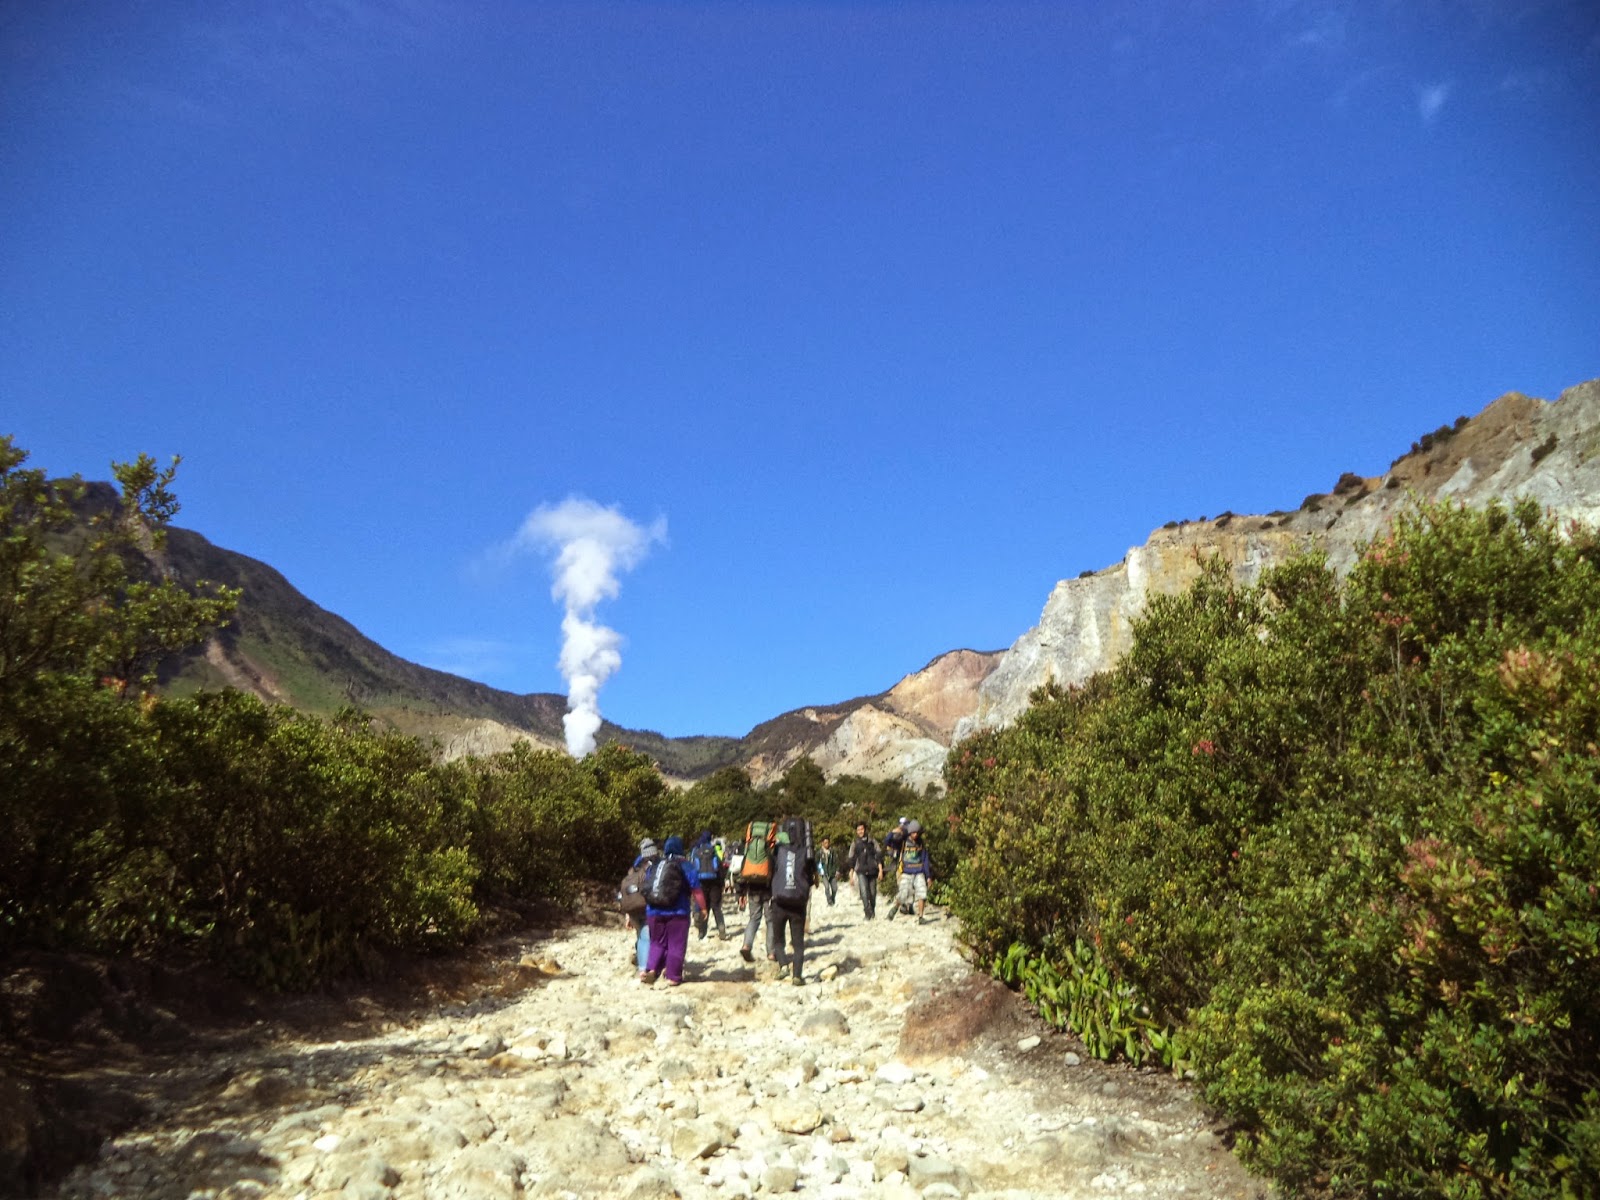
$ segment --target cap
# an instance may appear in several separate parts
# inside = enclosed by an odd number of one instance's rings
[[[908,824],[908,818],[904,816],[898,817],[898,824],[903,826]]]
[[[639,849],[639,854],[642,856],[657,852],[658,848],[657,843],[652,839],[647,837],[640,842]]]
[[[907,832],[912,834],[921,832],[922,827],[918,821],[912,820],[907,824],[906,828]]]

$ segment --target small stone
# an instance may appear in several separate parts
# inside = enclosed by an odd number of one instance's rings
[[[774,1106],[771,1113],[774,1125],[783,1132],[799,1135],[809,1134],[823,1123],[823,1115],[820,1108],[815,1102],[804,1099],[795,1099]]]
[[[1074,1052],[1068,1051],[1063,1056],[1063,1060],[1068,1067],[1075,1067],[1081,1064],[1081,1059],[1079,1055]]]
[[[916,1071],[911,1067],[902,1063],[891,1061],[880,1066],[875,1073],[875,1078],[881,1081],[896,1085],[901,1085],[913,1082],[916,1077]]]
[[[883,1145],[875,1152],[871,1160],[876,1181],[885,1183],[890,1175],[905,1172],[908,1165],[908,1156],[904,1148],[898,1145]]]
[[[922,1111],[925,1106],[925,1101],[913,1088],[907,1087],[901,1089],[894,1099],[893,1105],[894,1111],[912,1113]]]
[[[690,1079],[696,1072],[691,1064],[681,1059],[665,1059],[658,1065],[657,1076],[662,1082],[670,1083]]]
[[[684,1163],[708,1157],[723,1145],[723,1140],[720,1132],[713,1122],[697,1120],[675,1124],[671,1139],[673,1157]]]
[[[841,1123],[834,1123],[829,1132],[829,1141],[836,1144],[854,1141],[852,1133],[848,1125]]]
[[[1042,1043],[1042,1038],[1037,1035],[1031,1035],[1022,1039],[1017,1044],[1018,1051],[1027,1052],[1035,1049]]]
[[[337,1150],[341,1144],[343,1139],[338,1134],[328,1134],[315,1140],[312,1144],[314,1149],[324,1153],[331,1153]]]
[[[667,1200],[678,1195],[677,1189],[673,1185],[670,1175],[664,1170],[648,1166],[644,1166],[635,1171],[627,1180],[624,1194],[628,1200]]]
[[[803,1036],[814,1038],[830,1039],[848,1036],[850,1031],[849,1024],[843,1013],[834,1008],[823,1008],[808,1014],[801,1022],[797,1031]]]
[[[762,1187],[769,1193],[784,1194],[795,1190],[799,1181],[799,1173],[794,1167],[777,1164],[768,1166],[760,1175]]]

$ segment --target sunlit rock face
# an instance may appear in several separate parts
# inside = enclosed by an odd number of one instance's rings
[[[1133,623],[1152,595],[1181,593],[1196,578],[1202,558],[1221,557],[1240,584],[1255,583],[1266,568],[1304,549],[1321,547],[1336,571],[1348,571],[1365,545],[1381,533],[1399,508],[1417,498],[1457,500],[1471,506],[1528,495],[1563,518],[1600,521],[1600,379],[1569,389],[1554,403],[1510,392],[1445,436],[1429,437],[1378,477],[1344,476],[1328,494],[1309,497],[1296,512],[1261,516],[1231,515],[1159,529],[1117,564],[1089,576],[1058,582],[1046,603],[1039,624],[1022,635],[977,688],[976,707],[956,724],[955,739],[979,728],[1007,725],[1026,709],[1031,693],[1048,682],[1075,684],[1108,667],[1131,645]]]

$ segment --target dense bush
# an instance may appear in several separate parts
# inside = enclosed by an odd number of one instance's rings
[[[440,765],[421,741],[375,728],[354,710],[324,721],[232,692],[163,700],[144,690],[160,657],[204,639],[231,611],[237,593],[201,586],[190,592],[161,577],[156,569],[165,525],[178,508],[165,472],[146,458],[115,466],[122,497],[96,510],[80,481],[48,481],[8,439],[0,439],[0,774],[0,951],[22,944],[203,955],[260,984],[297,988],[364,967],[384,950],[423,950],[455,944],[475,930],[482,904],[567,894],[576,878],[620,874],[639,830],[655,828],[665,810],[666,786],[649,758],[611,746],[581,762],[523,746],[486,761]]]
[[[1012,729],[978,735],[953,751],[946,775],[967,853],[954,893],[970,937],[1020,981],[1105,978],[1099,991],[1150,1022],[1125,1021],[1135,1058],[1183,1047],[1210,1099],[1238,1122],[1249,1159],[1294,1190],[1350,1195],[1593,1196],[1600,1173],[1600,913],[1594,868],[1600,860],[1600,557],[1593,530],[1558,526],[1526,502],[1510,510],[1420,507],[1368,550],[1342,586],[1316,558],[1284,565],[1253,588],[1238,587],[1214,564],[1186,595],[1153,601],[1123,662],[1081,690],[1046,689]]]

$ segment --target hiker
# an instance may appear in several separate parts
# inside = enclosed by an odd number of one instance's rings
[[[746,830],[742,865],[738,879],[742,899],[748,913],[740,955],[747,962],[752,962],[755,939],[771,899],[771,864],[770,852],[775,829],[769,821],[751,821]],[[769,960],[777,958],[770,920],[767,931],[767,947]]]
[[[853,877],[866,920],[874,919],[879,886],[883,873],[882,857],[879,846],[869,834],[865,822],[856,825],[856,837],[846,857],[845,868],[847,876]]]
[[[883,858],[885,863],[892,867],[898,864],[901,852],[907,836],[908,818],[902,815],[898,820],[896,826],[885,837],[883,843]]]
[[[634,949],[635,969],[641,973],[645,971],[649,948],[649,931],[647,921],[647,903],[644,892],[650,866],[661,856],[656,841],[647,837],[639,844],[639,854],[622,882],[618,897],[623,910],[625,927],[634,931]]]
[[[709,924],[708,915],[714,917],[719,940],[726,940],[728,936],[722,909],[726,863],[710,831],[706,829],[697,837],[689,856],[694,863],[705,898],[706,908],[696,915],[695,922],[698,939],[703,940],[707,935]]]
[[[816,864],[827,906],[834,906],[838,888],[839,865],[837,859],[837,853],[832,846],[830,837],[823,837],[816,855]]]
[[[648,923],[650,934],[649,952],[645,968],[639,978],[644,985],[653,985],[664,970],[668,986],[678,986],[681,982],[687,948],[692,906],[703,912],[706,901],[693,862],[684,857],[683,840],[673,835],[664,843],[662,856],[653,868],[646,890]]]
[[[887,916],[892,921],[904,906],[908,912],[913,903],[919,924],[923,923],[928,887],[932,877],[931,859],[923,841],[920,823],[912,819],[907,825],[899,865],[899,883],[895,904]]]
[[[809,822],[792,816],[779,823],[772,850],[771,899],[768,911],[769,941],[781,966],[784,962],[785,934],[792,951],[788,960],[793,985],[799,986],[804,983],[803,971],[807,913],[812,888],[819,878]]]

